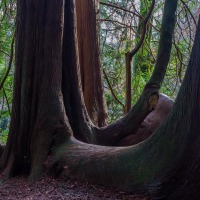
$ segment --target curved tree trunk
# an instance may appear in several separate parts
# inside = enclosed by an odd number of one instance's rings
[[[64,45],[64,51],[67,51],[63,54],[64,59],[64,63],[68,63],[69,67],[63,67],[63,70],[67,70],[63,74],[63,93],[65,102],[65,106],[66,110],[71,110],[71,116],[69,116],[69,112],[67,111],[70,123],[74,132],[74,136],[82,141],[90,143],[94,143],[104,145],[116,145],[123,138],[127,136],[136,132],[142,122],[153,108],[151,104],[148,104],[148,100],[157,97],[153,94],[157,93],[162,83],[167,66],[169,61],[172,43],[172,39],[175,23],[175,14],[177,6],[177,0],[174,1],[170,0],[166,0],[165,4],[163,20],[161,32],[161,38],[160,45],[156,64],[155,71],[160,71],[161,67],[163,71],[161,77],[158,77],[153,74],[150,82],[146,86],[143,93],[136,104],[125,117],[108,126],[100,128],[96,127],[91,124],[85,108],[84,103],[80,89],[76,89],[80,86],[80,69],[78,61],[78,52],[76,44],[77,43],[76,32],[76,22],[75,11],[73,11],[75,5],[73,1],[69,1],[67,7],[71,6],[70,10],[74,12],[64,21],[66,22],[65,27],[65,32],[69,34],[64,34],[64,44],[65,42],[65,38],[70,38],[69,43]],[[74,30],[69,36],[70,30]],[[76,85],[73,89],[71,86],[75,84]],[[69,24],[69,19],[71,21]],[[161,65],[162,61],[164,63]],[[71,93],[68,91],[71,90]]]
[[[157,102],[157,87],[154,85],[145,89],[137,103],[126,116],[110,126],[99,128],[93,126],[85,108],[81,90],[80,71],[77,44],[74,0],[67,1],[59,0],[55,2],[51,1],[32,1],[18,0],[16,60],[15,84],[11,126],[7,144],[2,156],[0,165],[2,169],[6,168],[6,174],[10,176],[20,171],[32,171],[32,176],[35,177],[41,172],[43,162],[47,156],[56,136],[62,134],[60,141],[72,134],[72,130],[75,137],[85,142],[92,143],[110,145],[115,145],[120,140],[136,131],[144,119],[155,106]],[[163,29],[162,35],[168,35],[168,42],[164,48],[170,48],[173,29],[175,21],[173,17],[176,9],[176,4],[170,0],[166,0],[165,11],[170,7],[170,12],[164,12],[164,23],[168,23],[171,29]],[[66,115],[66,113],[69,119],[70,127]],[[158,62],[161,58],[162,57],[158,57]]]
[[[75,139],[72,135],[81,140],[90,143],[112,145],[136,130],[152,109],[156,106],[158,99],[158,90],[162,82],[170,54],[172,36],[175,22],[176,0],[166,0],[163,22],[167,27],[163,26],[157,62],[153,76],[137,103],[126,116],[110,126],[99,128],[92,124],[86,110],[81,89],[80,72],[77,44],[75,7],[74,0],[46,0],[42,1],[36,0],[18,0],[17,33],[16,60],[15,84],[11,126],[8,141],[1,157],[0,167],[5,170],[5,175],[10,176],[27,172],[32,179],[38,178],[42,172],[42,166],[48,155],[52,155],[51,168],[73,176],[82,178],[89,181],[141,193],[149,193],[155,196],[171,199],[179,199],[188,194],[199,195],[195,190],[198,185],[189,190],[192,181],[196,181],[195,176],[199,174],[199,122],[200,114],[199,99],[200,69],[198,68],[200,47],[200,24],[198,31],[189,67],[181,89],[173,108],[166,120],[153,136],[137,145],[129,147],[106,147],[83,143]],[[162,59],[164,59],[161,72],[160,67]],[[167,53],[163,58],[162,56],[167,48]],[[190,91],[191,95],[187,95]]]
[[[81,178],[85,180],[109,186],[122,188],[133,192],[150,194],[159,199],[200,199],[199,189],[200,185],[199,181],[200,169],[200,148],[199,146],[200,136],[199,132],[200,128],[200,108],[199,104],[200,98],[200,69],[199,67],[200,59],[199,55],[200,51],[200,21],[189,65],[181,88],[172,110],[167,119],[156,132],[152,137],[137,145],[129,147],[107,147],[91,145],[80,142],[72,138],[64,145],[57,150],[53,162],[53,168],[57,166],[63,166],[63,173]]]
[[[160,88],[164,79],[164,78],[169,61],[171,53],[173,33],[174,31],[176,16],[176,12],[178,1],[179,0],[165,0],[165,3],[163,16],[161,28],[161,32],[157,57],[155,68],[151,77],[146,86],[146,87],[150,87],[154,85],[159,88]]]
[[[169,61],[172,44],[172,39],[174,31],[177,5],[178,0],[166,0],[164,8],[162,24],[160,40],[158,53],[154,71],[149,81],[146,85],[142,94],[135,106],[134,105],[128,114],[121,119],[114,123],[106,127],[101,128],[97,128],[95,131],[98,143],[105,145],[112,145],[117,143],[123,138],[131,134],[135,134],[142,122],[146,117],[152,109],[146,105],[148,105],[148,101],[152,95],[159,91],[163,81]]]
[[[159,99],[157,104],[156,105],[154,110],[147,115],[147,116],[140,125],[136,132],[135,134],[135,132],[120,140],[117,146],[129,146],[134,145],[138,143],[143,141],[152,135],[158,128],[166,118],[172,108],[174,101],[165,95],[163,94],[159,94]]]

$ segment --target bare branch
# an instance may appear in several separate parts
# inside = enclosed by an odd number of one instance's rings
[[[131,59],[132,59],[134,55],[138,52],[142,45],[145,39],[145,37],[147,29],[147,25],[148,21],[150,18],[154,8],[155,4],[155,0],[153,0],[151,5],[150,8],[150,9],[146,17],[143,21],[143,30],[142,35],[139,42],[134,49],[130,52],[129,51],[130,55]]]
[[[122,10],[126,12],[130,13],[142,19],[143,19],[143,17],[137,13],[126,9],[113,4],[109,4],[104,2],[100,2],[101,5],[105,5],[111,7],[121,10]]]
[[[114,98],[123,108],[124,110],[124,105],[117,97],[114,91],[113,90],[113,89],[107,75],[104,69],[103,68],[103,73],[108,85],[111,92]]]
[[[194,16],[193,15],[190,9],[187,5],[186,2],[185,2],[182,0],[181,1],[182,3],[186,9],[186,11],[187,9],[190,14],[193,20],[196,27],[197,27],[197,23]]]
[[[4,77],[0,85],[0,91],[2,89],[6,80],[8,76],[12,65],[14,54],[14,46],[15,36],[15,32],[14,34],[11,45],[11,49],[9,63],[8,68]]]

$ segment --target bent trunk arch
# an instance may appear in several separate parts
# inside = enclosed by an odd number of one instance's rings
[[[149,194],[159,199],[199,199],[200,195],[199,191],[200,163],[199,145],[200,139],[199,131],[200,127],[199,121],[200,117],[200,107],[199,103],[200,99],[200,70],[199,65],[200,59],[199,55],[200,51],[200,22],[199,22],[194,45],[186,74],[182,85],[172,110],[166,120],[155,133],[148,139],[136,145],[129,147],[106,147],[87,144],[77,141],[73,137],[69,139],[67,143],[59,148],[56,152],[53,162],[53,167],[58,165],[63,167],[63,173],[69,175],[76,176],[84,180],[106,185],[112,187],[118,187],[130,191],[145,194]]]
[[[125,137],[136,132],[142,122],[152,109],[154,109],[155,105],[153,106],[148,102],[159,90],[163,81],[167,66],[169,61],[172,44],[172,40],[175,24],[175,16],[178,0],[166,0],[165,3],[161,32],[161,36],[158,54],[154,72],[150,80],[145,87],[143,92],[137,102],[132,108],[129,113],[112,124],[104,127],[96,127],[91,121],[85,105],[83,95],[80,89],[70,92],[70,85],[75,85],[80,88],[82,88],[81,83],[81,79],[78,46],[78,42],[76,26],[76,1],[71,0],[66,3],[65,10],[66,11],[65,20],[64,47],[63,54],[63,69],[65,70],[63,73],[63,84],[66,91],[63,91],[65,106],[68,115],[69,115],[70,124],[74,132],[74,137],[84,142],[109,146],[110,145],[115,145],[120,140]],[[69,41],[67,46],[65,41]],[[74,77],[73,79],[68,76]],[[159,78],[157,74],[160,74]]]

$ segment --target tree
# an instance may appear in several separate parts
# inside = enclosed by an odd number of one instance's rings
[[[97,35],[98,28],[96,23],[97,19],[96,15],[97,15],[99,4],[99,0],[77,0],[76,6],[77,20],[77,26],[79,59],[81,75],[81,80],[84,99],[85,104],[90,118],[95,125],[99,126],[103,126],[107,125],[107,115],[105,99],[103,91],[103,86],[101,68],[100,53],[99,48],[98,33]]]
[[[12,116],[8,140],[1,156],[0,166],[7,178],[22,173],[30,174],[30,179],[37,179],[43,173],[43,164],[50,154],[48,170],[54,173],[65,173],[71,176],[97,183],[121,188],[139,193],[146,193],[159,197],[173,199],[187,198],[192,194],[193,199],[198,197],[198,184],[199,148],[198,144],[199,138],[198,132],[199,128],[199,83],[200,71],[198,67],[199,59],[198,54],[200,50],[200,24],[199,24],[195,42],[188,70],[175,104],[167,119],[155,133],[147,140],[135,146],[127,147],[107,147],[98,145],[114,146],[124,138],[136,131],[145,118],[154,108],[158,100],[158,91],[162,83],[170,55],[175,19],[175,14],[177,6],[177,0],[166,0],[163,19],[159,50],[154,72],[138,101],[128,114],[111,125],[100,128],[93,125],[87,111],[82,90],[79,57],[79,47],[77,39],[76,7],[75,0],[47,0],[43,1],[35,0],[18,0],[16,44],[16,64]],[[187,95],[190,91],[192,95]]]

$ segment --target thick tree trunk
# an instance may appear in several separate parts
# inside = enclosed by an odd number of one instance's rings
[[[200,98],[200,69],[199,67],[200,59],[199,55],[200,51],[200,21],[189,65],[184,81],[172,110],[167,119],[156,132],[154,135],[147,140],[137,145],[123,148],[117,148],[98,146],[81,143],[72,138],[64,145],[56,151],[56,155],[53,162],[53,167],[59,166],[63,166],[63,173],[81,178],[85,180],[109,186],[122,188],[133,192],[150,194],[159,199],[200,199],[199,189],[200,161],[199,146],[200,136],[199,132],[200,128],[200,108],[199,104]]]
[[[198,143],[200,138],[198,133],[200,113],[199,100],[200,69],[198,68],[200,47],[200,24],[188,70],[184,82],[172,111],[165,122],[149,139],[137,145],[129,147],[105,147],[80,142],[72,137],[72,130],[75,137],[86,142],[113,145],[126,136],[136,130],[152,109],[156,106],[158,99],[158,90],[165,74],[161,72],[159,78],[161,59],[167,47],[167,53],[164,57],[163,70],[165,71],[170,53],[172,35],[174,26],[177,1],[173,0],[166,0],[164,23],[168,23],[168,29],[163,28],[161,39],[168,42],[160,42],[161,46],[165,44],[160,50],[155,70],[159,69],[159,73],[155,73],[135,106],[126,116],[110,126],[98,128],[92,124],[86,110],[81,89],[79,58],[76,31],[76,22],[74,0],[66,0],[64,6],[64,0],[47,0],[43,1],[35,0],[18,0],[17,35],[15,85],[11,126],[7,143],[1,159],[0,166],[8,177],[23,172],[30,173],[33,179],[38,178],[42,171],[42,164],[53,149],[52,162],[52,169],[60,171],[69,175],[110,186],[118,187],[136,192],[147,193],[172,199],[174,198],[181,199],[183,194],[189,195],[188,189],[192,181],[196,181],[195,175],[199,175],[199,147]],[[192,188],[193,195],[199,195]],[[194,188],[200,186],[196,184]],[[187,95],[190,91],[191,95]]]
[[[84,100],[89,116],[93,123],[97,126],[103,126],[107,125],[107,113],[105,100],[103,86],[102,75],[102,71],[100,57],[99,42],[97,22],[97,14],[99,7],[99,0],[76,0],[77,25],[78,46],[81,75],[82,88],[83,92]]]
[[[5,146],[4,146],[0,144],[0,158],[3,153]]]
[[[148,90],[144,91],[140,98],[138,100],[135,106],[133,106],[129,113],[122,118],[118,120],[114,123],[108,126],[101,128],[96,127],[95,130],[95,134],[97,142],[97,144],[109,146],[116,146],[120,141],[121,140],[129,135],[134,134],[136,133],[139,127],[146,117],[151,111],[155,109],[159,97],[157,91],[155,91],[151,89],[146,89]]]
[[[12,112],[12,117],[8,139],[5,149],[1,158],[1,169],[6,169],[5,173],[7,177],[23,172],[30,172],[33,178],[37,177],[42,171],[42,164],[45,160],[49,152],[54,137],[62,132],[66,134],[71,134],[70,130],[67,125],[67,119],[64,111],[63,100],[61,91],[62,69],[62,56],[63,16],[63,10],[64,0],[58,0],[57,1],[51,0],[42,1],[37,0],[33,1],[29,0],[18,0],[17,29],[16,60],[14,97]]]
[[[80,140],[86,142],[90,143],[94,143],[93,130],[92,128],[93,126],[85,106],[82,92],[81,87],[82,89],[81,80],[80,69],[78,53],[78,47],[76,24],[75,0],[71,0],[69,1],[65,1],[64,31],[63,40],[63,58],[62,87],[62,91],[66,113],[69,119],[70,124],[72,128],[74,136]]]
[[[37,177],[41,171],[43,162],[47,156],[56,136],[60,134],[60,142],[72,134],[72,130],[75,137],[85,142],[109,145],[116,145],[120,140],[136,131],[144,119],[155,106],[157,102],[157,88],[151,87],[146,88],[137,103],[127,115],[123,118],[111,125],[106,127],[100,128],[93,126],[85,108],[81,90],[80,71],[77,45],[76,28],[76,20],[74,0],[66,1],[64,7],[64,0],[38,2],[40,1],[30,1],[18,0],[18,13],[16,59],[15,85],[11,126],[7,144],[1,159],[1,168],[6,170],[7,176],[24,171],[32,171],[32,177]],[[173,6],[171,10],[165,14],[165,24],[169,16],[174,15],[176,6]],[[168,34],[170,39],[173,32],[173,28],[169,29],[164,29],[162,34]],[[174,18],[168,22],[170,27],[174,27]],[[171,1],[167,0],[168,7],[171,6]],[[66,112],[72,129],[70,127],[65,112]],[[168,41],[168,45],[172,44]]]
[[[152,98],[150,97],[155,94],[159,89],[164,76],[158,80],[156,84],[148,84],[136,105],[132,108],[130,112],[123,118],[108,126],[101,128],[96,127],[91,124],[90,119],[84,106],[84,102],[80,88],[81,85],[80,80],[81,75],[80,70],[78,59],[77,41],[76,34],[76,20],[73,1],[69,1],[66,5],[66,9],[70,9],[70,13],[66,11],[65,20],[65,25],[63,57],[63,93],[65,104],[65,106],[70,123],[74,132],[74,136],[80,140],[86,142],[90,143],[94,143],[104,145],[116,145],[123,138],[127,136],[136,132],[142,122],[149,113],[153,108],[151,104],[148,104],[148,100]],[[163,23],[170,27],[170,29],[162,29],[161,36],[162,39],[167,39],[168,43],[166,43],[165,48],[160,48],[163,54],[166,48],[167,53],[166,58],[169,58],[171,52],[167,49],[171,49],[172,38],[173,30],[175,22],[175,14],[177,3],[176,1],[167,0],[165,6],[164,17]],[[166,70],[168,60],[166,60],[162,68]],[[158,63],[162,60],[162,56],[158,56]],[[159,44],[162,45],[163,41]],[[171,8],[169,12],[167,11]],[[91,5],[87,7],[91,7]]]

